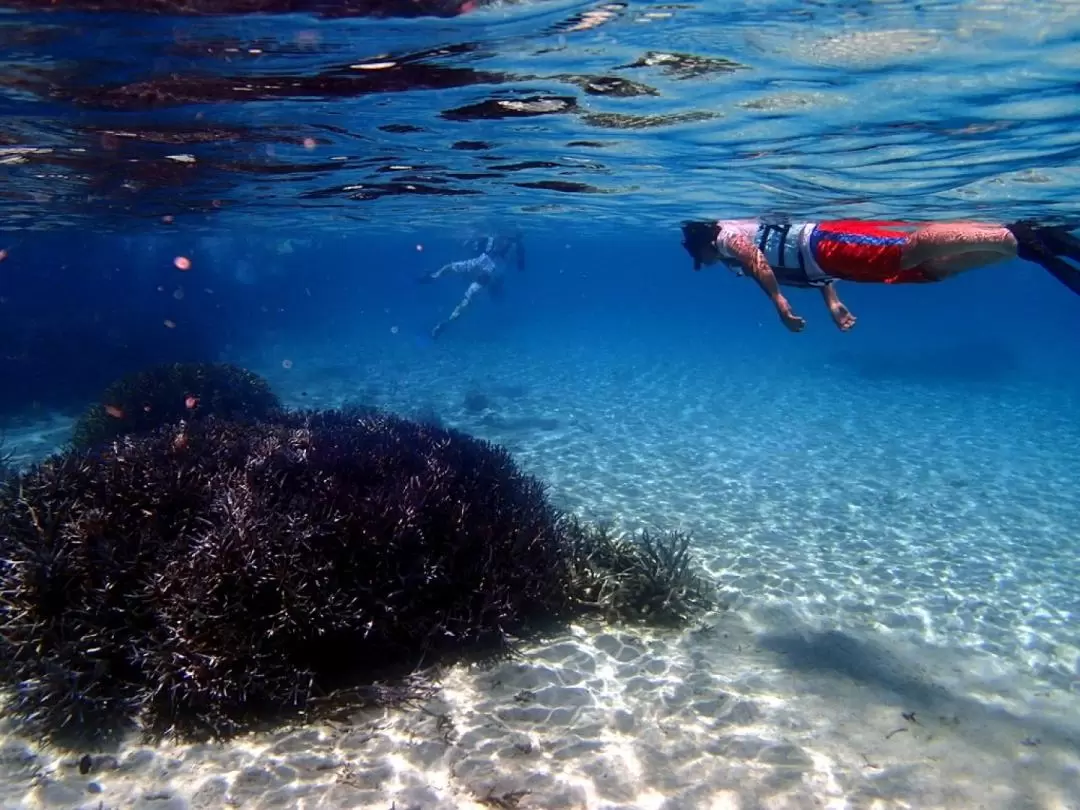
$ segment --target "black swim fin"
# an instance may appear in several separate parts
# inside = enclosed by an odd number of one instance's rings
[[[1017,240],[1018,247],[1017,254],[1020,259],[1038,264],[1076,294],[1080,295],[1080,269],[1061,258],[1062,254],[1080,263],[1080,239],[1069,233],[1067,229],[1035,225],[1028,222],[1019,222],[1006,226]]]
[[[1057,256],[1049,256],[1033,260],[1049,272],[1062,283],[1076,294],[1080,295],[1080,270]]]
[[[1005,226],[1013,235],[1017,242],[1017,254],[1020,259],[1027,261],[1037,261],[1038,257],[1048,252],[1036,235],[1037,226],[1033,222],[1019,221]]]
[[[1036,234],[1041,240],[1055,255],[1063,256],[1074,261],[1080,262],[1080,238],[1072,234],[1068,228],[1062,227],[1047,227],[1036,229]]]

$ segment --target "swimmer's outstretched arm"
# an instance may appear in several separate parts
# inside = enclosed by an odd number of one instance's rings
[[[470,275],[489,269],[492,263],[490,258],[486,253],[470,259],[456,261],[444,265],[435,271],[422,275],[418,280],[422,282],[436,280],[445,274]]]
[[[766,258],[759,248],[743,235],[738,233],[721,233],[716,245],[722,252],[726,252],[740,262],[746,271],[758,284],[772,302],[785,325],[792,331],[801,331],[805,325],[805,320],[794,314],[788,301],[781,293],[775,276]]]

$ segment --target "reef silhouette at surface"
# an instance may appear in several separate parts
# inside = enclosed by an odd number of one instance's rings
[[[73,427],[71,444],[77,449],[88,449],[125,434],[145,432],[182,419],[190,421],[213,415],[225,419],[259,419],[268,417],[280,408],[280,402],[266,381],[246,369],[228,363],[174,363],[158,365],[126,376],[110,385],[103,393],[100,402],[90,407]]]
[[[587,610],[619,593],[609,606],[618,615],[651,615],[671,600],[645,588],[611,588],[613,574],[587,573],[605,548],[622,550],[607,561],[636,560],[631,580],[642,583],[651,572],[670,584],[681,582],[681,566],[666,576],[638,563],[647,558],[663,568],[664,556],[639,557],[565,517],[549,503],[543,483],[521,472],[505,449],[456,431],[371,410],[277,413],[271,421],[235,422],[212,416],[124,436],[91,453],[71,449],[27,470],[0,488],[0,667],[10,697],[6,710],[35,732],[61,745],[102,742],[135,727],[152,736],[221,737],[271,720],[310,713],[344,693],[369,704],[391,704],[418,693],[423,682],[405,675],[470,652],[506,652],[516,637]],[[639,596],[651,604],[626,609]]]
[[[455,16],[485,3],[465,0],[13,0],[5,5],[15,8],[76,11],[87,12],[119,12],[148,14],[209,16],[251,14],[314,14],[329,17],[386,17]]]

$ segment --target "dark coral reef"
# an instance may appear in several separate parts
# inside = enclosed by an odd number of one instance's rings
[[[699,572],[690,551],[691,536],[677,531],[656,534],[644,529],[637,537],[617,536],[606,524],[585,524],[571,516],[564,520],[565,535],[570,557],[575,594],[582,608],[590,608],[613,620],[630,620],[672,626],[685,624],[695,615],[718,605],[718,594],[713,583]]]
[[[396,664],[415,667],[432,662],[442,651],[500,644],[531,621],[561,615],[571,608],[559,516],[549,504],[541,483],[521,473],[503,449],[460,433],[369,411],[284,413],[272,422],[236,423],[211,417],[116,440],[108,451],[59,455],[24,473],[0,493],[0,661],[14,694],[10,710],[50,736],[90,730],[106,735],[136,721],[146,728],[192,735],[228,733],[256,717],[304,707],[351,676],[377,677]]]
[[[0,433],[0,484],[1,484],[16,473],[15,455],[14,450],[7,445],[5,437]]]
[[[73,428],[72,445],[79,449],[88,449],[127,434],[146,432],[181,419],[192,420],[211,415],[226,419],[263,419],[280,409],[280,402],[265,380],[246,369],[227,363],[173,363],[157,365],[126,376],[107,387],[99,403],[90,407]]]
[[[503,448],[433,423],[420,423],[366,408],[334,411],[275,412],[270,419],[237,421],[210,415],[125,435],[90,450],[69,449],[0,484],[0,676],[9,693],[8,712],[57,744],[69,745],[109,739],[130,728],[187,738],[214,737],[331,705],[342,695],[384,705],[416,695],[423,682],[405,675],[462,655],[506,652],[521,634],[587,611],[654,621],[678,620],[708,602],[705,586],[691,570],[687,539],[679,534],[626,541],[562,515],[549,503],[543,483],[521,471]]]

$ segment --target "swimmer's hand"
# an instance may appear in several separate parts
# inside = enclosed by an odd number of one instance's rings
[[[791,332],[801,332],[805,326],[805,319],[793,313],[790,306],[785,299],[781,299],[777,304],[778,312],[783,323]]]
[[[830,313],[836,325],[840,330],[845,332],[850,330],[855,324],[857,319],[843,303],[838,301],[829,306]]]

